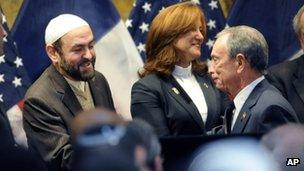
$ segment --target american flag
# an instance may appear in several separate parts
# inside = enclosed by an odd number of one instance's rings
[[[158,12],[166,7],[179,2],[181,2],[177,0],[138,0],[133,4],[134,8],[131,12],[130,16],[126,21],[126,25],[132,37],[143,60],[145,61],[146,58],[145,53],[145,43],[150,24],[153,19],[158,13]],[[201,58],[204,60],[210,57],[211,50],[214,43],[214,38],[216,34],[220,31],[225,28],[226,24],[226,20],[223,14],[218,0],[191,0],[200,6],[204,12],[206,18],[207,28],[207,37],[202,48],[202,54]]]
[[[7,34],[3,39],[4,43],[3,48],[4,54],[0,56],[0,104],[3,108],[7,114],[7,116],[10,122],[15,139],[19,143],[25,145],[24,142],[25,135],[23,131],[22,124],[22,114],[20,108],[22,105],[22,101],[28,87],[29,87],[30,83],[29,77],[28,77],[23,64],[22,58],[18,55],[16,45],[12,40],[7,26],[6,19],[4,15],[2,15],[2,23],[1,23]]]

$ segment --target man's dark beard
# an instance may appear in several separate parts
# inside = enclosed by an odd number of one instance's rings
[[[88,81],[92,79],[95,75],[95,64],[96,56],[92,57],[92,60],[86,59],[88,58],[83,58],[75,65],[74,66],[69,63],[63,58],[61,56],[61,62],[60,60],[59,66],[61,69],[65,71],[65,73],[74,79],[80,81]],[[93,67],[93,70],[90,72],[82,73],[79,68],[83,63],[87,63],[85,62],[91,62]]]

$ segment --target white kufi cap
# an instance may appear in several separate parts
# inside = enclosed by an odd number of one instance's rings
[[[71,14],[62,14],[52,19],[48,24],[45,31],[45,43],[47,44],[51,44],[58,40],[59,39],[64,35],[70,31],[76,28],[83,26],[89,26],[89,25],[86,21],[79,17],[75,15]]]

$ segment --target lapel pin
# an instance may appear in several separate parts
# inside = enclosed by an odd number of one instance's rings
[[[180,94],[179,90],[177,88],[173,87],[172,89],[174,93],[178,95],[179,94]]]
[[[208,86],[205,82],[203,85],[207,88],[208,88]]]
[[[243,120],[247,117],[245,116],[247,115],[245,111],[242,115],[241,122],[243,122]]]

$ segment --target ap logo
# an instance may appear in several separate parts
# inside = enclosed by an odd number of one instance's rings
[[[298,166],[296,165],[300,164],[300,159],[298,158],[287,158],[286,165],[287,166]]]

